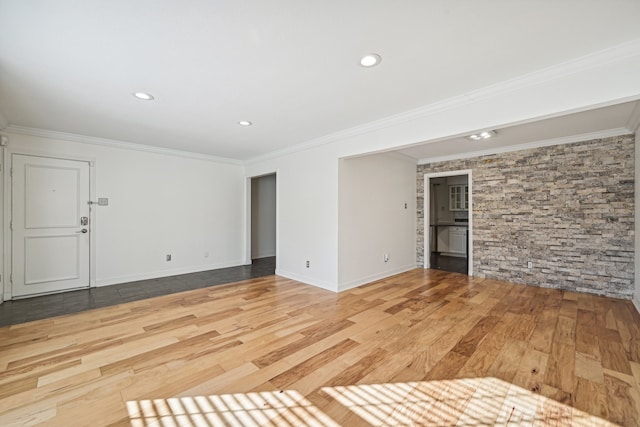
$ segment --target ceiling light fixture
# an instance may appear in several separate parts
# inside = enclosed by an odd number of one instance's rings
[[[381,58],[380,55],[374,53],[370,53],[362,57],[360,61],[360,65],[367,68],[372,67],[377,65],[381,62]]]
[[[150,94],[143,92],[136,92],[132,95],[135,97],[139,99],[148,101],[153,100],[154,100],[154,96],[153,96]]]
[[[242,121],[238,121],[238,124],[242,126],[251,126],[252,124],[252,122],[245,120],[240,120]]]
[[[498,132],[491,130],[486,130],[488,131],[483,131],[479,133],[474,134],[467,136],[467,140],[468,139],[472,141],[476,141],[485,140],[496,136]]]

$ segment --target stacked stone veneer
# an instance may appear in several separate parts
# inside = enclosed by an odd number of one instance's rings
[[[421,165],[417,167],[418,227],[418,265],[424,265],[424,173],[472,169],[473,275],[520,283],[631,299],[634,288],[634,135],[621,136],[451,161]],[[533,269],[527,269],[527,261],[533,261]]]

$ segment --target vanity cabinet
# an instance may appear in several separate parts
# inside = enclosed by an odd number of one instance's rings
[[[469,196],[468,185],[449,185],[449,209],[452,211],[464,211],[468,210],[468,204]]]

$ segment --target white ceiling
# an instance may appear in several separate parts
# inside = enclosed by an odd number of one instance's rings
[[[640,101],[634,101],[614,105],[523,124],[496,129],[496,136],[486,140],[472,141],[463,136],[456,137],[420,144],[397,151],[422,162],[435,161],[461,157],[461,155],[476,155],[504,151],[510,148],[521,147],[528,144],[538,145],[577,141],[582,140],[585,135],[596,137],[601,135],[629,133],[631,128],[635,127],[640,119]],[[575,135],[578,139],[571,139]]]
[[[95,0],[73,1],[0,0],[0,123],[97,137],[244,160],[407,111],[614,46],[640,37],[640,0],[489,1],[415,0],[352,0],[346,1],[248,0]],[[373,51],[384,58],[378,67],[367,69],[358,66],[359,57]],[[151,102],[136,100],[131,93],[145,90],[157,98]],[[252,120],[252,127],[237,126],[238,120]],[[425,156],[412,149],[407,154]]]

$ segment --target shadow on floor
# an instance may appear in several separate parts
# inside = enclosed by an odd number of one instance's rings
[[[6,301],[0,305],[0,326],[6,326],[99,308],[110,306],[183,291],[207,287],[275,274],[275,257],[255,259],[251,265],[240,266],[126,283],[80,290],[10,301]]]

